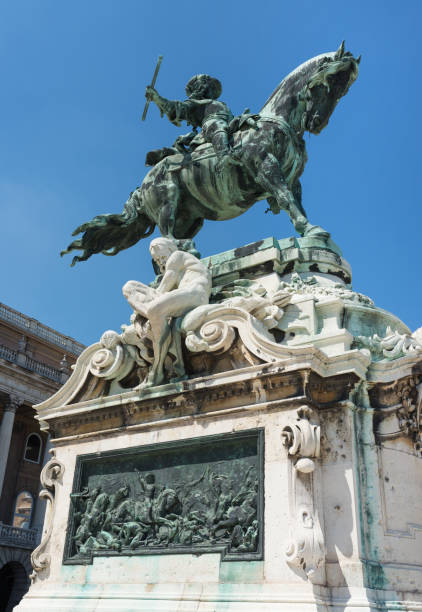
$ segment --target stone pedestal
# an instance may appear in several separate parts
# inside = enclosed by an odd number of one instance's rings
[[[281,241],[270,239],[207,259],[213,273],[213,300],[222,307],[202,317],[198,326],[190,312],[181,324],[187,379],[139,389],[139,382],[145,374],[124,339],[107,344],[107,338],[89,348],[80,357],[71,378],[57,394],[37,407],[39,418],[52,435],[53,457],[43,471],[42,481],[50,506],[40,547],[33,554],[33,585],[17,610],[45,611],[100,610],[202,611],[251,610],[316,611],[422,610],[422,478],[420,450],[420,415],[422,404],[422,346],[398,318],[374,306],[370,299],[350,289],[351,272],[336,246],[325,240],[290,239]],[[268,301],[251,303],[251,286],[254,294]]]

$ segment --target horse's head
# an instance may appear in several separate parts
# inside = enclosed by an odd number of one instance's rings
[[[340,98],[346,94],[350,86],[357,79],[360,58],[354,58],[352,54],[344,51],[344,41],[337,51],[321,55],[311,59],[300,66],[286,77],[273,93],[261,111],[262,115],[272,115],[281,116],[290,123],[296,131],[302,133],[306,130],[317,135],[326,126],[335,107]]]

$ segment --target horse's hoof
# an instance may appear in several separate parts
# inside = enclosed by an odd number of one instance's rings
[[[315,225],[311,225],[305,230],[304,235],[304,237],[315,237],[326,238],[330,238],[330,233],[325,230],[320,226]]]

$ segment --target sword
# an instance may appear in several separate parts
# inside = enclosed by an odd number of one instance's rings
[[[150,87],[155,87],[155,85],[158,74],[163,57],[161,54],[158,58],[154,73]],[[146,117],[150,102],[150,100],[147,100],[144,109],[142,117],[142,121],[143,121],[147,118]]]

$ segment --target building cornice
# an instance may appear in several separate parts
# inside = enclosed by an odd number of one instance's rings
[[[66,354],[71,354],[77,356],[84,350],[85,346],[72,338],[64,335],[32,318],[27,316],[20,312],[0,302],[0,320],[7,322],[29,334],[33,335],[59,347]]]

